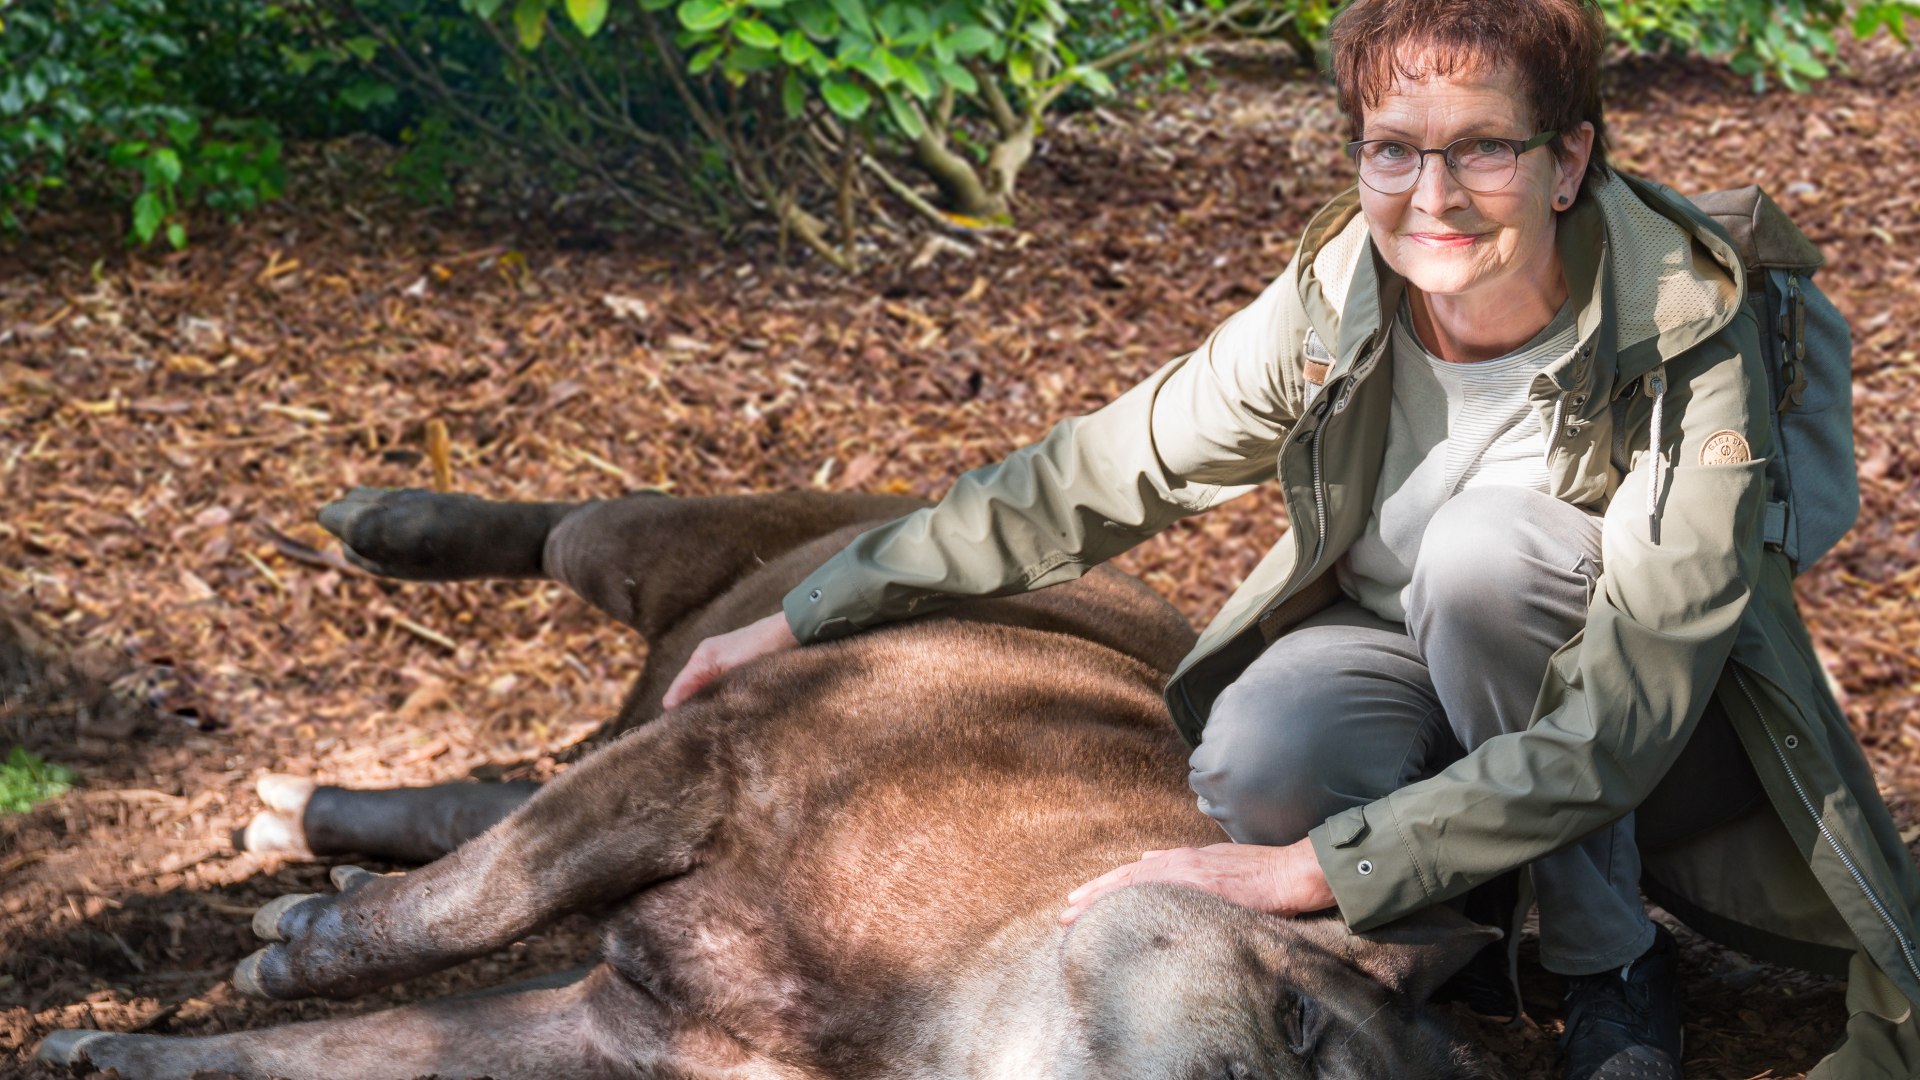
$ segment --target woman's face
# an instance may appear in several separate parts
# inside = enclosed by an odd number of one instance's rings
[[[1540,280],[1554,265],[1556,200],[1564,195],[1570,206],[1585,167],[1593,126],[1584,123],[1569,139],[1576,152],[1563,167],[1546,145],[1520,155],[1513,179],[1494,193],[1471,193],[1454,180],[1439,155],[1429,155],[1413,189],[1389,196],[1360,185],[1361,205],[1375,245],[1391,268],[1424,293],[1462,298],[1515,286],[1537,289],[1550,286]],[[1504,65],[1490,70],[1416,80],[1397,79],[1383,99],[1365,115],[1362,139],[1400,139],[1421,148],[1441,148],[1460,138],[1479,135],[1525,140],[1538,133],[1512,67]]]

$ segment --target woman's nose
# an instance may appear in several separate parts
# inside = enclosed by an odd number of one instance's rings
[[[1463,208],[1470,204],[1470,195],[1454,176],[1440,155],[1430,155],[1426,159],[1412,191],[1412,207],[1425,215],[1438,219],[1448,211]]]

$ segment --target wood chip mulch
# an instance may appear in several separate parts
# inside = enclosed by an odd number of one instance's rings
[[[0,599],[14,620],[0,635],[0,751],[18,742],[79,772],[74,792],[0,823],[0,1073],[38,1075],[27,1057],[49,1029],[83,1026],[193,1035],[354,1012],[566,967],[591,948],[592,926],[576,919],[482,961],[345,1005],[248,1002],[225,981],[251,944],[247,914],[276,894],[325,889],[324,869],[235,854],[226,836],[259,808],[251,783],[268,770],[363,786],[550,773],[615,707],[645,648],[549,584],[383,584],[344,566],[312,519],[314,508],[355,484],[429,485],[431,432],[443,425],[454,487],[497,498],[578,499],[653,487],[685,495],[814,487],[939,494],[954,477],[1109,399],[1250,300],[1281,269],[1309,212],[1348,182],[1342,125],[1329,92],[1248,54],[1222,54],[1211,89],[1069,118],[1050,129],[1024,194],[1021,230],[970,256],[939,250],[851,282],[813,266],[777,267],[770,238],[750,231],[723,247],[606,231],[589,217],[520,218],[483,200],[431,212],[371,195],[384,152],[357,144],[312,151],[292,199],[239,227],[205,230],[183,254],[125,253],[106,213],[80,213],[0,250]],[[1616,161],[1688,192],[1762,182],[1832,258],[1819,281],[1853,321],[1863,514],[1850,539],[1798,583],[1803,609],[1909,840],[1920,838],[1920,605],[1920,451],[1913,445],[1920,372],[1920,54],[1853,46],[1854,71],[1802,96],[1749,94],[1738,80],[1700,64],[1641,62],[1616,69],[1611,111]],[[1841,985],[1752,962],[1687,937],[1689,1076],[1801,1077],[1840,1034]],[[1171,531],[1122,560],[1199,624],[1284,529],[1277,498],[1265,491]],[[1556,980],[1532,973],[1524,1024],[1474,1027],[1516,1078],[1555,1077]]]

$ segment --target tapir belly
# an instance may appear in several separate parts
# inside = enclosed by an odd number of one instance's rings
[[[1177,755],[1169,762],[1158,739],[1123,732],[1103,753],[1066,755],[1040,730],[1007,740],[995,755],[965,754],[970,770],[948,772],[895,745],[893,770],[857,769],[858,783],[828,771],[803,788],[759,792],[748,775],[707,861],[692,871],[638,894],[608,928],[608,959],[663,1000],[718,1024],[755,1048],[803,1059],[826,1053],[844,1067],[877,1032],[908,1030],[901,1013],[928,1007],[969,965],[982,944],[1020,925],[1045,936],[1071,888],[1149,850],[1222,840],[1216,827],[1194,808]]]

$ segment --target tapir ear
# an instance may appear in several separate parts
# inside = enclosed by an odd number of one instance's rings
[[[1353,964],[1385,986],[1420,1003],[1429,999],[1438,987],[1467,964],[1484,946],[1505,936],[1500,929],[1475,923],[1444,905],[1438,905],[1373,931],[1348,936],[1348,951]]]

